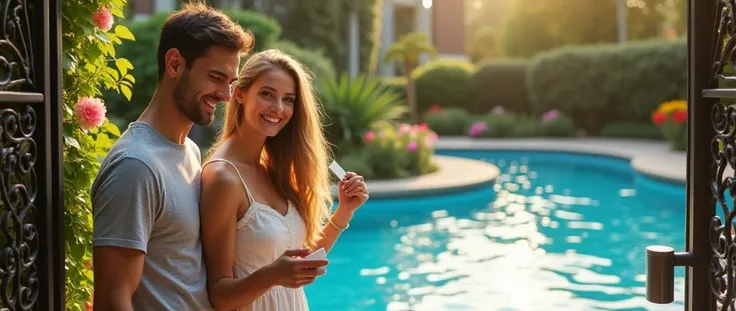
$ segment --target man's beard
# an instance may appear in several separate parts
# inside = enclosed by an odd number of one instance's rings
[[[210,125],[214,118],[207,115],[202,112],[202,99],[195,98],[193,94],[187,92],[191,90],[189,78],[189,74],[187,71],[177,85],[174,87],[173,96],[174,102],[178,110],[193,122],[199,125],[206,126]]]

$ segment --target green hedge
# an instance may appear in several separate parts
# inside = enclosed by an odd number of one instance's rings
[[[322,50],[305,48],[301,47],[290,41],[282,40],[271,44],[270,48],[274,48],[291,55],[305,65],[314,75],[315,79],[334,78],[336,74],[336,70],[334,65],[330,59],[325,56]]]
[[[418,112],[422,114],[428,110],[432,105],[437,104],[443,107],[465,107],[468,100],[468,94],[470,82],[475,70],[473,65],[465,61],[447,60],[437,60],[421,66],[413,71],[412,75],[415,80],[415,88]]]
[[[487,113],[495,106],[500,106],[508,110],[519,113],[531,113],[528,101],[528,97],[526,87],[526,80],[527,60],[495,60],[487,63],[481,66],[479,70],[472,76],[469,89],[469,100],[465,108],[471,112],[480,113]]]
[[[649,41],[620,45],[608,45],[565,47],[538,55],[532,61],[527,70],[527,87],[532,110],[537,114],[553,109],[558,109],[567,115],[572,116],[576,124],[591,134],[599,134],[604,124],[621,120],[647,122],[651,114],[662,102],[686,97],[687,59],[686,43],[682,40],[676,41]]]
[[[157,59],[156,54],[160,30],[169,13],[158,13],[143,21],[131,22],[127,25],[137,40],[118,46],[117,55],[128,59],[135,68],[132,72],[136,80],[133,90],[133,94],[130,103],[120,96],[113,93],[105,94],[105,100],[111,121],[124,128],[139,116],[148,104],[157,84]],[[255,50],[262,50],[271,45],[279,36],[281,31],[280,27],[273,19],[251,11],[228,11],[224,12],[255,35]]]

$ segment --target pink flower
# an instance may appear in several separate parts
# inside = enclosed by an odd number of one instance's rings
[[[102,7],[96,12],[92,14],[92,18],[94,22],[101,30],[105,31],[109,31],[112,27],[114,21],[113,16],[108,8]]]
[[[106,108],[100,99],[95,98],[83,97],[76,104],[74,108],[75,115],[78,119],[80,125],[83,129],[88,130],[99,126],[103,124],[105,120]]]
[[[485,122],[481,121],[477,122],[472,125],[469,131],[470,136],[475,137],[479,136],[482,133],[487,129],[487,125]]]
[[[400,125],[399,130],[400,133],[406,133],[411,131],[412,127],[408,124],[405,123]]]
[[[543,114],[542,119],[542,120],[546,122],[551,121],[556,119],[560,116],[560,112],[557,110],[551,110]]]
[[[411,141],[407,146],[407,150],[412,153],[417,151],[418,147],[417,143],[415,141]]]
[[[424,145],[428,147],[432,147],[433,146],[436,139],[435,139],[431,136],[426,136],[424,140]]]
[[[438,139],[438,134],[434,132],[432,132],[429,137],[431,138],[432,142],[436,142]]]
[[[428,125],[426,124],[428,123],[421,123],[419,126],[419,127],[421,131],[425,131],[429,129]]]
[[[375,137],[375,133],[371,131],[369,131],[365,134],[365,138],[364,138],[366,143],[370,143]]]

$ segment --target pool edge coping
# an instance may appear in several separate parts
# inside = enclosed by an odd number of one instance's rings
[[[645,140],[635,140],[595,138],[544,139],[540,138],[524,139],[479,139],[460,137],[451,137],[447,138],[440,138],[435,149],[445,151],[528,151],[553,152],[594,155],[614,158],[627,161],[634,171],[644,176],[658,181],[680,185],[685,185],[687,180],[686,173],[686,154],[682,152],[672,152],[666,142]],[[653,158],[674,156],[682,158],[684,166],[673,171],[669,168],[660,167],[656,168],[648,166],[644,162]],[[639,144],[647,144],[653,146],[648,150],[639,152],[623,151],[622,146],[631,147]],[[592,143],[599,146],[588,146]],[[608,145],[603,148],[602,144]]]
[[[492,185],[500,174],[500,169],[495,165],[483,161],[458,157],[434,154],[432,160],[439,168],[433,173],[399,179],[381,180],[367,180],[366,185],[370,193],[370,199],[383,199],[401,197],[419,197],[427,195],[444,195],[465,192]],[[477,174],[458,174],[452,172],[458,170],[458,163],[465,171],[480,172]],[[332,185],[331,189],[333,196],[337,195],[336,185]]]

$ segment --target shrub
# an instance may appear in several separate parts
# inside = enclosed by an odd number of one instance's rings
[[[390,126],[383,127],[375,132],[370,131],[365,134],[365,144],[362,150],[362,157],[370,167],[370,171],[375,179],[384,179],[401,178],[430,173],[437,170],[437,166],[431,161],[434,154],[434,144],[438,138],[437,134],[424,125],[411,125],[404,123],[397,128]]]
[[[443,106],[466,108],[468,99],[468,93],[470,81],[475,69],[472,64],[463,61],[447,60],[441,60],[428,63],[417,68],[412,74],[415,80],[417,107],[420,113],[426,111],[431,105],[436,104]]]
[[[381,83],[389,88],[395,92],[401,95],[402,99],[406,99],[406,92],[407,82],[405,77],[383,77],[380,81]]]
[[[321,79],[332,78],[336,73],[335,67],[330,59],[325,56],[322,50],[303,48],[292,42],[283,40],[282,41],[278,41],[270,45],[270,48],[274,48],[292,56],[301,62],[312,72],[316,79]]]
[[[348,153],[362,143],[362,134],[374,128],[385,125],[397,119],[406,112],[406,108],[401,101],[399,95],[393,92],[388,88],[379,83],[377,79],[361,76],[357,78],[352,78],[343,73],[340,77],[321,79],[318,90],[329,124],[326,129],[328,140],[341,151]]]
[[[687,60],[687,50],[684,40],[678,41],[651,41],[632,43],[624,45],[609,45],[565,47],[541,54],[533,59],[527,70],[527,86],[531,108],[536,114],[552,109],[559,109],[574,120],[580,126],[590,133],[599,134],[604,124],[616,120],[639,121],[644,122],[659,103],[686,96]]]
[[[540,123],[539,124],[539,133],[541,136],[554,137],[568,137],[575,136],[575,130],[574,121],[568,116],[562,115],[556,110],[551,110],[543,115]]]
[[[493,61],[485,64],[473,75],[470,81],[469,92],[469,100],[466,106],[470,112],[479,113],[486,113],[496,106],[500,106],[508,110],[519,113],[531,113],[528,101],[526,87],[526,75],[527,61],[523,60],[502,60],[500,61]]]
[[[604,126],[602,131],[601,136],[608,137],[628,138],[649,139],[664,139],[663,135],[660,129],[656,125],[649,122],[621,121],[615,121],[609,123]]]
[[[494,114],[489,116],[484,119],[487,125],[487,130],[483,133],[482,137],[514,137],[517,125],[518,118],[516,115],[508,113],[501,114]]]
[[[128,58],[136,68],[133,72],[136,82],[132,98],[127,102],[109,93],[105,95],[111,120],[119,126],[125,127],[139,116],[148,104],[157,84],[157,62],[156,53],[161,28],[169,13],[157,13],[144,21],[137,21],[129,23],[129,28],[137,40],[121,46],[117,54],[122,57]],[[276,40],[280,33],[280,26],[272,19],[258,13],[247,11],[223,11],[245,28],[251,31],[256,38],[254,47],[256,51],[263,50]]]
[[[468,133],[471,137],[500,138],[523,137],[531,137],[538,136],[539,130],[539,123],[536,119],[525,115],[521,115],[510,113],[500,113],[482,117],[472,125]]]
[[[99,99],[104,88],[110,91],[110,98],[130,97],[134,80],[130,74],[131,63],[116,53],[116,49],[128,44],[135,38],[124,25],[113,23],[111,28],[104,24],[97,25],[91,16],[95,13],[110,17],[102,8],[106,8],[117,18],[123,19],[123,9],[126,5],[126,0],[93,1],[67,0],[62,2],[62,13],[64,21],[62,25],[63,49],[62,81],[63,129],[63,165],[64,169],[63,192],[65,255],[65,306],[56,306],[55,309],[82,311],[89,308],[94,282],[91,268],[92,256],[92,211],[89,188],[100,166],[99,159],[104,158],[120,133],[119,129],[105,118],[104,105]],[[20,258],[7,253],[5,260]],[[80,113],[74,108],[86,108],[87,113]],[[46,286],[46,284],[34,284],[29,286]],[[11,307],[17,304],[11,304],[4,307]],[[13,286],[22,286],[18,282]],[[30,257],[34,254],[24,253]]]
[[[425,117],[425,121],[431,129],[441,135],[453,135],[460,136],[466,134],[466,130],[472,121],[469,113],[463,109],[459,108],[447,108],[437,111],[428,113]]]

